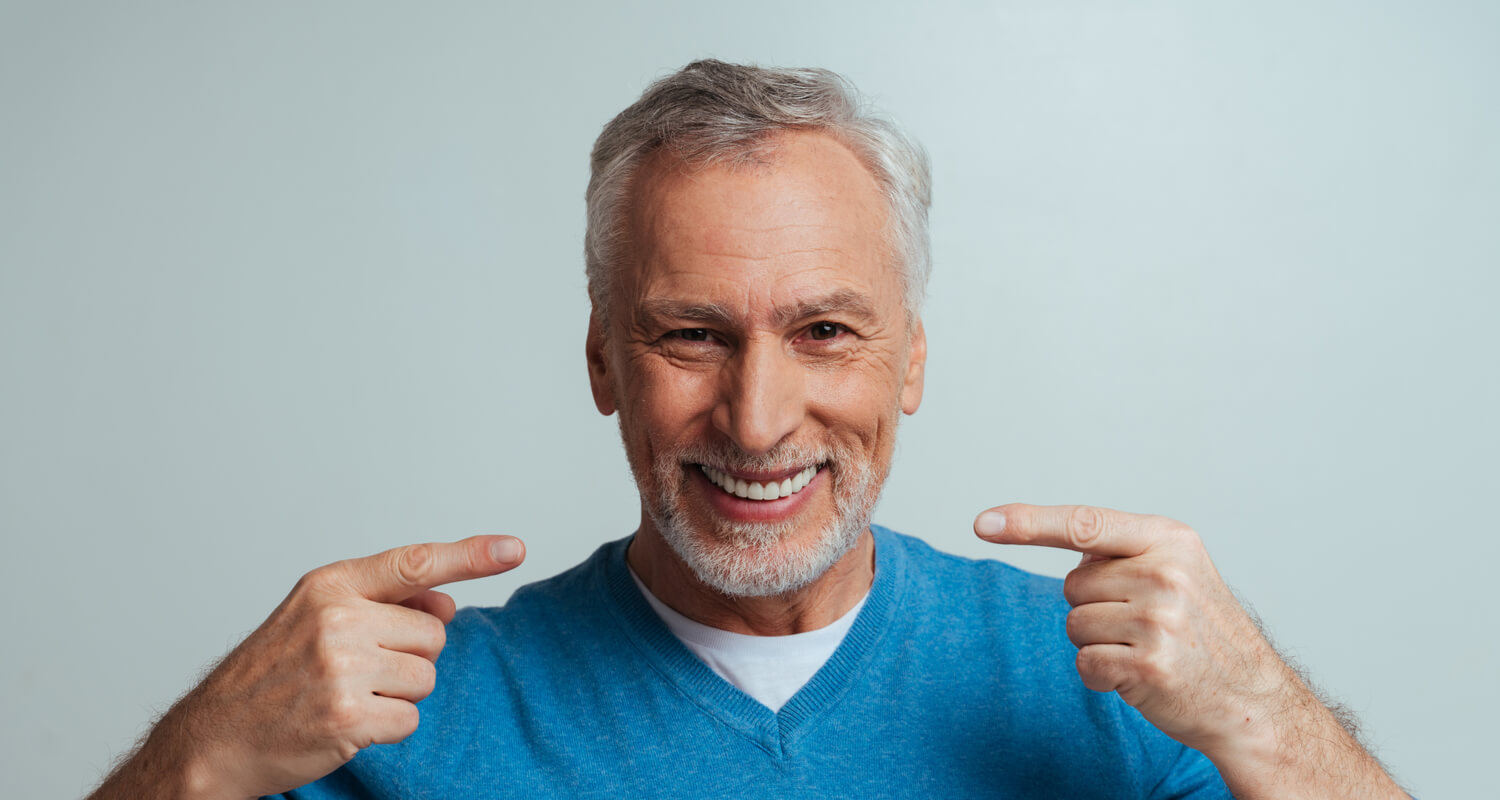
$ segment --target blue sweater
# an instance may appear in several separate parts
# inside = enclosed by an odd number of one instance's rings
[[[577,568],[518,590],[503,608],[463,609],[450,624],[434,693],[419,704],[421,723],[416,733],[400,744],[372,746],[326,778],[287,794],[286,798],[735,797],[1228,798],[1228,793],[1210,762],[1157,731],[1117,696],[1084,688],[1074,668],[1076,650],[1066,638],[1060,581],[1027,573],[999,562],[962,559],[876,526],[876,576],[865,606],[832,658],[778,714],[759,704],[704,666],[667,630],[631,581],[623,559],[629,539],[607,543]]]

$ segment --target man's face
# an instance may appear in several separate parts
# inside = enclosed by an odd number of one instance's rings
[[[647,164],[635,185],[630,228],[633,262],[614,277],[608,330],[591,323],[588,348],[592,389],[601,413],[618,412],[628,459],[641,493],[646,518],[703,582],[729,595],[775,595],[806,586],[858,542],[890,466],[899,412],[914,413],[921,398],[925,341],[919,322],[908,326],[899,275],[891,263],[885,204],[875,180],[848,149],[823,134],[800,132],[779,135],[767,165],[689,171],[662,155]]]

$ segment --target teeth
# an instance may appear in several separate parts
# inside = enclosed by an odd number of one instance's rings
[[[811,466],[791,477],[778,482],[757,483],[736,479],[721,471],[704,465],[698,465],[711,482],[725,491],[738,497],[753,500],[774,500],[787,497],[802,490],[818,472],[818,467]]]

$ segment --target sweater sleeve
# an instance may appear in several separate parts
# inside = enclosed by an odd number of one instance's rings
[[[1168,771],[1152,790],[1149,796],[1153,800],[1234,800],[1212,762],[1198,751],[1179,745],[1179,753]]]

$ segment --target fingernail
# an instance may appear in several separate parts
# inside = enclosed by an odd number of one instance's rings
[[[1004,532],[1006,520],[1002,512],[992,510],[984,512],[977,517],[975,524],[975,531],[983,536],[995,536]]]
[[[494,559],[499,562],[508,563],[516,561],[521,557],[522,549],[521,543],[517,539],[511,538],[503,538],[491,544],[491,552]]]

